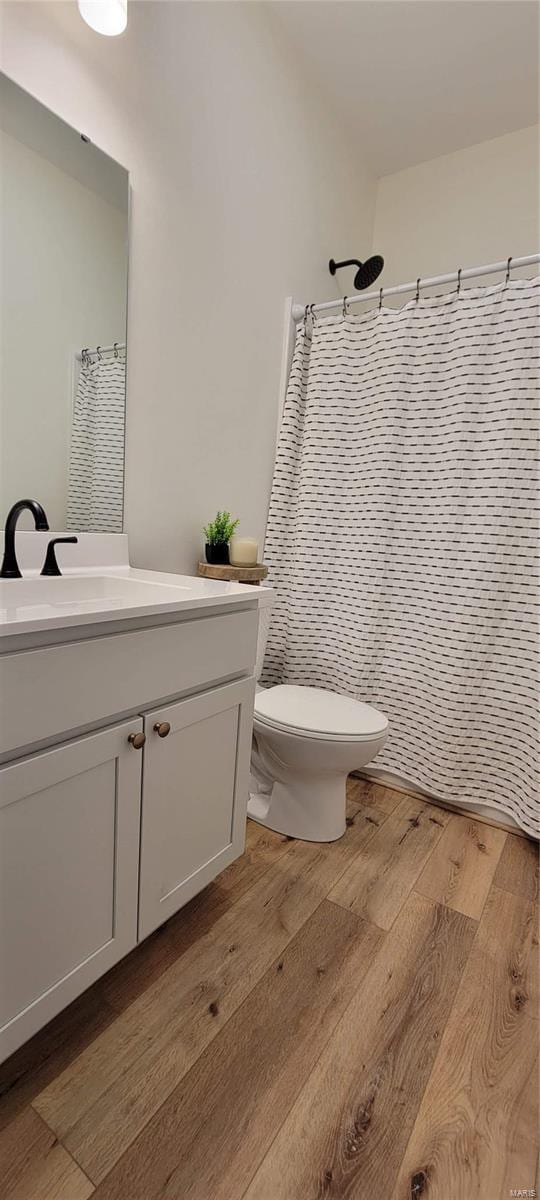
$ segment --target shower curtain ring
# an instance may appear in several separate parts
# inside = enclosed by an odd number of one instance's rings
[[[342,312],[342,317],[345,319],[349,314],[348,306],[347,305],[347,297],[345,296],[343,297]]]
[[[317,319],[315,316],[314,309],[314,305],[313,303],[309,305],[309,310],[312,322],[314,324],[316,323]]]
[[[457,281],[457,295],[461,294],[460,293],[461,287],[461,279],[462,269],[461,266],[458,270]]]
[[[415,301],[417,302],[419,301],[420,293],[420,287],[421,277],[418,277],[417,280],[416,290]]]
[[[512,256],[510,256],[507,261],[507,266],[505,282],[505,286],[508,284],[510,276],[511,265],[512,261]]]
[[[383,297],[383,289],[381,286],[379,294],[379,303],[378,307],[380,311],[382,307]]]
[[[115,359],[118,359],[119,355],[118,350],[118,344],[116,341],[113,345]]]
[[[102,361],[102,357],[101,350],[100,346],[98,345],[96,349],[98,358],[98,361]]]

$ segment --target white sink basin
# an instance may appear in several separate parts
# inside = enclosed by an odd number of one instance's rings
[[[43,607],[61,611],[67,607],[89,605],[93,608],[103,605],[108,608],[132,604],[141,605],[164,602],[171,598],[171,591],[183,593],[189,589],[186,585],[156,584],[126,577],[107,575],[90,575],[86,576],[39,577],[15,580],[0,580],[0,619],[10,619],[5,614],[13,609]]]

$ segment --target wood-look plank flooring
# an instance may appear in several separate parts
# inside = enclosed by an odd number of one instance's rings
[[[431,855],[417,883],[417,890],[434,900],[473,918],[479,921],[502,852],[506,836],[502,830],[454,815],[450,820],[434,851]]]
[[[525,840],[376,784],[350,779],[348,827],[341,841],[323,846],[292,841],[249,822],[245,855],[0,1068],[0,1200],[243,1200],[369,1200],[378,1195],[401,1200],[495,1200],[536,1187],[538,1007],[538,849]]]
[[[429,858],[451,817],[448,812],[404,795],[393,813],[382,823],[371,843],[353,861],[329,894],[331,900],[351,909],[385,930],[389,930],[402,907],[422,868]]]

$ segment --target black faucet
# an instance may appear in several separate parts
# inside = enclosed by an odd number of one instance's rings
[[[28,510],[33,514],[36,530],[48,532],[49,526],[44,509],[37,501],[30,499],[24,499],[15,503],[10,510],[7,517],[5,527],[5,541],[3,562],[0,571],[0,578],[18,578],[22,577],[17,561],[15,550],[15,534],[17,522],[20,515],[24,510]]]

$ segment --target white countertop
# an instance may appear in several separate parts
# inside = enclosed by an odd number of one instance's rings
[[[187,576],[142,570],[123,566],[99,566],[83,569],[63,569],[62,577],[41,577],[37,571],[27,571],[22,579],[0,579],[0,640],[15,635],[129,619],[175,613],[183,615],[196,610],[237,606],[248,602],[257,603],[261,593],[260,587]]]

